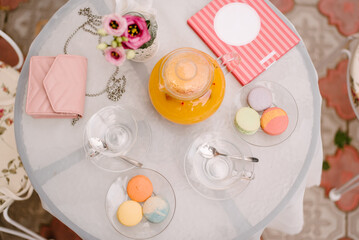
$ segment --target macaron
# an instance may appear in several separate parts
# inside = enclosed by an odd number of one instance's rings
[[[149,198],[145,201],[145,202],[143,206],[143,214],[147,220],[153,223],[159,223],[165,220],[169,212],[169,204],[163,199],[158,196],[154,196]]]
[[[257,111],[262,111],[268,108],[272,105],[272,94],[269,89],[268,89],[264,87],[254,87],[249,93],[247,97],[247,101],[250,107]]]
[[[284,132],[287,128],[289,123],[289,119],[286,112],[282,109],[277,107],[273,107],[265,110],[262,115],[260,122],[262,128],[264,132],[270,135],[278,135]]]
[[[130,179],[127,186],[127,193],[130,198],[131,199],[138,202],[143,202],[149,198],[152,194],[153,190],[153,186],[152,183],[149,178],[143,175],[137,175]]]
[[[129,200],[124,202],[123,202],[119,207],[117,211],[117,218],[121,224],[125,225],[126,226],[134,226],[138,224],[142,219],[142,209],[141,205],[137,202],[135,201]]]
[[[235,120],[235,124],[238,130],[242,133],[247,135],[251,135],[253,134],[259,129],[260,125],[260,117],[258,113],[253,109],[249,107],[241,107],[236,114]]]

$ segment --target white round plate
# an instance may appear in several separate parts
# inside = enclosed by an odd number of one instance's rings
[[[230,45],[236,46],[240,46],[245,45],[251,42],[256,38],[260,31],[261,25],[260,17],[256,11],[252,7],[247,4],[243,3],[231,3],[222,7],[216,14],[214,21],[214,29],[218,37],[224,42]]]

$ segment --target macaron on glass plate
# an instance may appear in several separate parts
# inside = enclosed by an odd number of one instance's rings
[[[276,145],[286,140],[293,132],[296,127],[298,119],[298,110],[296,102],[294,98],[288,90],[280,84],[275,82],[267,81],[260,81],[258,82],[253,82],[241,88],[235,95],[232,102],[230,121],[232,121],[234,130],[242,139],[251,144],[257,146],[262,146],[264,147]],[[282,109],[286,112],[289,119],[288,125],[285,131],[278,135],[270,135],[265,133],[260,127],[257,132],[251,135],[247,135],[240,132],[237,128],[235,122],[235,117],[238,110],[243,107],[249,107],[247,99],[249,93],[252,89],[257,87],[264,87],[268,89],[272,94],[272,103],[271,107],[277,107]],[[260,111],[258,115],[262,115],[263,111]]]
[[[206,198],[214,200],[223,200],[232,198],[244,191],[247,186],[254,177],[254,163],[220,156],[212,157],[205,156],[202,147],[205,146],[211,146],[216,148],[218,152],[219,152],[231,155],[252,157],[252,154],[249,145],[240,138],[234,134],[223,134],[223,132],[209,132],[201,135],[194,139],[188,149],[184,159],[184,168],[186,177],[190,185],[199,193]]]
[[[121,174],[110,186],[106,196],[106,214],[113,227],[120,233],[128,238],[137,239],[145,239],[153,237],[159,234],[166,229],[166,228],[170,223],[174,215],[176,207],[176,200],[174,191],[171,185],[165,177],[156,171],[144,168],[135,168]],[[134,226],[129,227],[121,224],[117,218],[117,212],[120,205],[126,201],[131,200],[127,193],[127,186],[129,181],[134,177],[140,175],[146,176],[152,182],[153,188],[152,196],[156,196],[166,201],[169,206],[168,216],[160,223],[153,223],[147,220],[145,216],[142,216],[142,220]],[[138,203],[143,207],[145,202]]]

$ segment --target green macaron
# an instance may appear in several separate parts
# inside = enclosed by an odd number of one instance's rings
[[[235,119],[235,124],[238,130],[242,133],[247,135],[251,135],[255,133],[256,133],[260,126],[260,117],[258,113],[253,109],[249,107],[241,107],[236,114]]]

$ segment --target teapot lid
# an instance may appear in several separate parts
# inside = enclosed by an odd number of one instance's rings
[[[169,53],[163,61],[161,71],[162,69],[161,75],[163,79],[165,87],[169,94],[178,99],[183,100],[192,100],[202,96],[206,92],[207,92],[213,81],[213,73],[214,69],[212,65],[203,53],[195,49],[187,48],[181,48]]]

